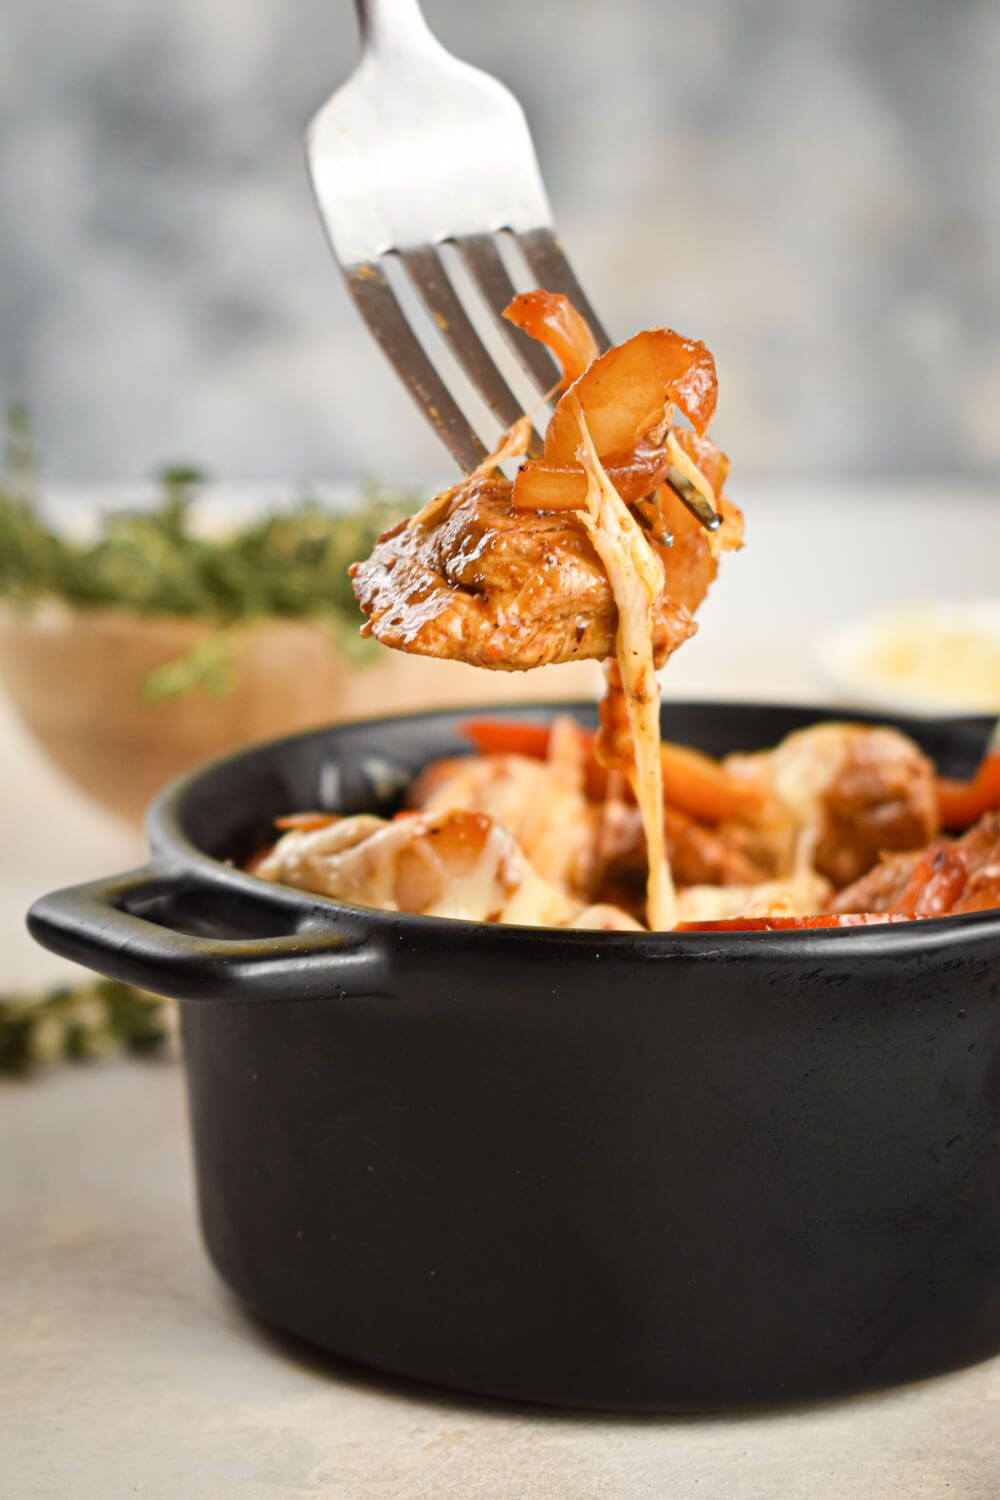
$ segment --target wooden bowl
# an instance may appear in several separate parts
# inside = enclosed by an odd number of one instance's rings
[[[351,718],[502,701],[595,697],[600,673],[592,662],[543,669],[529,674],[478,671],[460,664],[401,655],[378,648],[371,665],[357,666],[337,650],[324,627],[304,620],[267,619],[241,628],[235,635],[235,668],[232,689],[217,698],[197,688],[179,697],[152,702],[143,699],[143,684],[154,669],[187,654],[212,628],[194,620],[143,616],[111,609],[79,610],[51,601],[25,612],[0,608],[0,678],[23,721],[69,779],[115,813],[137,822],[154,794],[173,776],[202,760],[249,743]]]

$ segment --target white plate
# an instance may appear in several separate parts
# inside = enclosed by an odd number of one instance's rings
[[[826,634],[819,643],[819,665],[823,676],[842,698],[856,705],[917,715],[928,715],[959,712],[1000,714],[1000,598],[969,601],[934,601],[889,609]]]

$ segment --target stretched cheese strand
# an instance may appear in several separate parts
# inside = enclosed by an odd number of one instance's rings
[[[653,608],[665,585],[662,565],[649,546],[642,531],[607,476],[596,451],[579,402],[576,411],[582,442],[578,457],[588,479],[587,510],[580,517],[605,568],[618,611],[616,654],[627,704],[634,749],[633,785],[643,824],[648,852],[647,921],[652,930],[667,930],[677,925],[676,892],[665,848],[659,702],[660,690],[654,667],[653,641]]]
[[[433,497],[405,523],[408,528],[432,525],[450,505],[461,490],[478,479],[489,477],[498,467],[509,459],[523,457],[527,451],[531,441],[533,413],[527,413],[503,432],[495,447],[476,467],[456,484]]]
[[[686,452],[673,431],[668,431],[666,438],[666,445],[673,465],[714,510],[718,510],[718,497],[709,481],[695,462]],[[710,541],[714,534],[709,534]]]

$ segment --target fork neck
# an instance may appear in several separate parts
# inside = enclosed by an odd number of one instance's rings
[[[377,53],[398,49],[409,49],[422,42],[435,41],[426,21],[418,0],[355,0],[364,51]]]

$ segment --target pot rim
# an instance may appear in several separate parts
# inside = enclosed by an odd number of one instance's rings
[[[944,948],[978,946],[980,941],[1000,939],[1000,908],[960,915],[854,927],[720,932],[643,932],[539,927],[406,913],[358,905],[320,894],[277,886],[290,910],[301,900],[304,915],[314,927],[317,906],[372,925],[372,937],[382,930],[415,942],[467,939],[473,931],[502,944],[582,952],[598,947],[618,959],[711,958],[733,960],[751,956],[793,962],[808,956],[834,960],[864,953],[873,958],[900,956],[902,952],[936,955]],[[205,762],[176,778],[154,799],[147,816],[147,832],[155,859],[236,893],[259,894],[261,885],[276,886],[205,852],[183,831],[184,802],[199,782],[266,751],[273,752],[343,731],[374,730],[404,723],[463,717],[522,717],[544,722],[563,711],[578,717],[581,708],[597,711],[586,699],[430,709],[340,722],[248,746]],[[903,716],[824,705],[705,699],[667,701],[665,709],[698,709],[815,715],[815,721],[915,727]],[[981,715],[941,715],[923,723],[987,734],[993,718]]]

